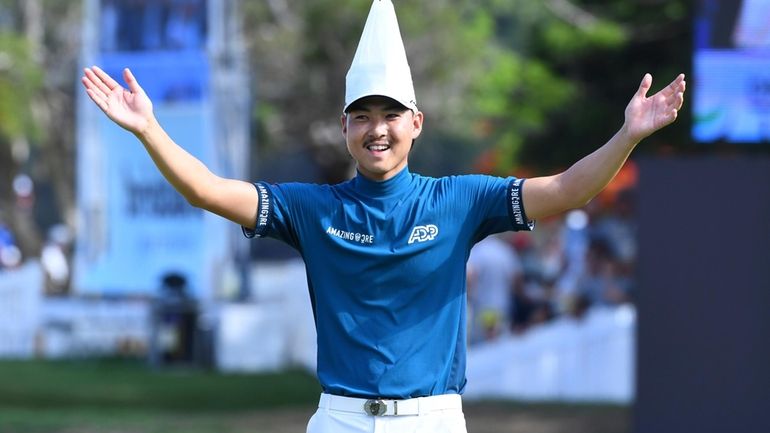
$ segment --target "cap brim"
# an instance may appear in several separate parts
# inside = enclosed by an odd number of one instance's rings
[[[384,94],[374,93],[359,97],[354,100],[346,105],[343,109],[343,113],[347,113],[352,110],[356,108],[356,106],[362,103],[364,99],[374,97],[380,97],[387,98],[407,109],[417,113],[418,109],[414,101],[404,101]]]

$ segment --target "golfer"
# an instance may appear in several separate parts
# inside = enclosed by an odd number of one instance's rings
[[[347,78],[341,129],[348,150],[357,163],[356,177],[337,185],[251,183],[218,177],[171,139],[154,118],[151,101],[128,69],[122,71],[127,90],[98,67],[86,68],[82,82],[90,98],[111,120],[137,136],[166,179],[194,206],[213,212],[242,226],[247,237],[275,237],[296,248],[304,259],[318,340],[317,376],[324,392],[306,431],[313,433],[396,432],[466,432],[460,397],[465,388],[466,340],[466,262],[472,245],[491,234],[509,230],[532,230],[535,220],[585,205],[610,182],[639,141],[675,120],[682,104],[685,82],[682,74],[660,92],[648,97],[653,77],[645,75],[625,111],[625,123],[608,142],[558,175],[525,179],[473,175],[430,178],[409,171],[409,151],[423,129],[424,115],[417,107],[411,75],[391,0],[374,0]]]

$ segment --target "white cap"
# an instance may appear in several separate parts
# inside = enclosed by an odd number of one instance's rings
[[[411,74],[399,28],[394,7],[390,0],[374,0],[371,8],[355,55],[346,77],[345,112],[354,101],[364,97],[378,95],[392,98],[413,111],[417,111],[415,94]]]

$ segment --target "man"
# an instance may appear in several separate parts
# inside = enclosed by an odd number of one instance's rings
[[[82,81],[89,96],[112,120],[138,137],[166,179],[193,205],[215,213],[243,226],[246,236],[279,238],[297,249],[305,261],[318,338],[318,377],[323,389],[318,411],[309,421],[308,432],[466,432],[460,397],[465,385],[465,264],[471,247],[489,234],[510,230],[530,230],[534,220],[585,204],[612,180],[638,141],[674,120],[682,103],[685,86],[682,74],[656,95],[646,98],[652,78],[647,74],[627,108],[624,126],[609,142],[561,174],[527,180],[476,175],[430,178],[410,173],[407,162],[412,143],[422,132],[424,114],[417,109],[411,77],[392,2],[375,0],[348,75],[341,127],[349,151],[357,163],[358,174],[349,181],[336,185],[250,183],[219,177],[170,139],[153,116],[152,104],[129,70],[123,72],[127,90],[97,67],[86,68]]]
[[[524,281],[523,268],[519,257],[515,249],[505,240],[496,235],[487,237],[476,244],[471,250],[467,263],[467,286],[469,333],[468,340],[470,344],[493,340],[507,332],[516,317],[511,314],[515,306],[514,295],[521,291]]]

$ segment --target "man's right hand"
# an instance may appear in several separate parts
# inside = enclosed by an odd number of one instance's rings
[[[140,86],[128,68],[123,69],[123,77],[128,86],[128,90],[124,88],[105,72],[97,66],[83,69],[85,74],[81,79],[88,95],[101,110],[113,121],[125,129],[137,135],[142,134],[152,122],[153,117],[152,102]]]

